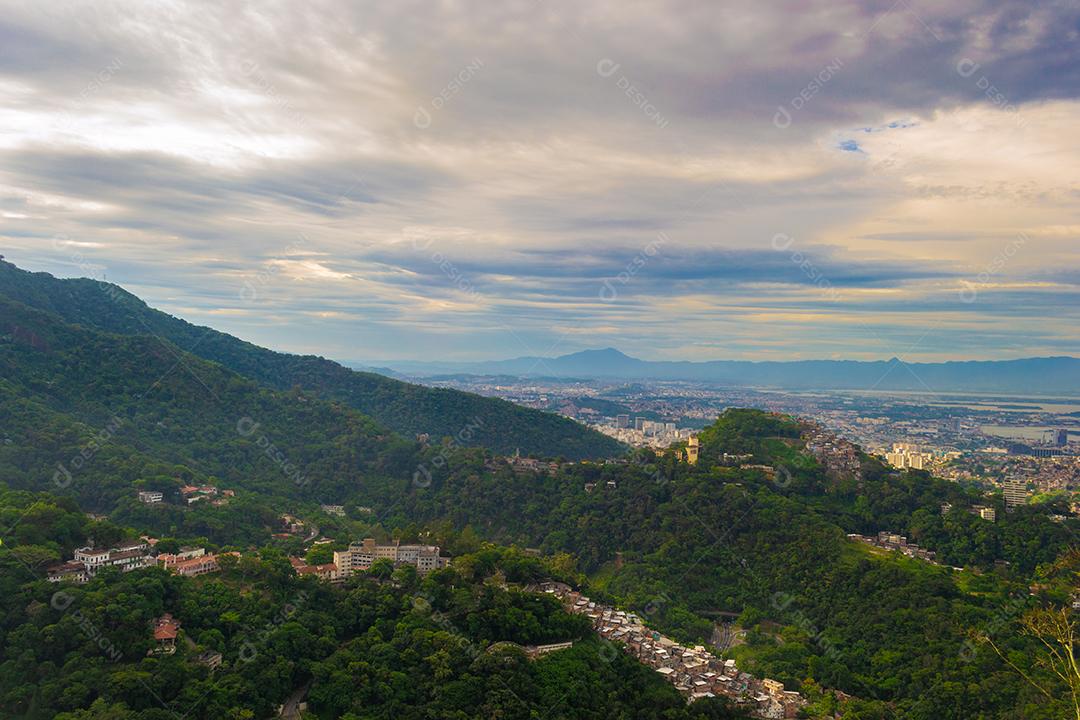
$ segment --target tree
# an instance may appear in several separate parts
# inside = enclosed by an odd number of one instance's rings
[[[407,592],[413,592],[419,586],[419,575],[416,567],[411,565],[403,565],[393,570],[392,577],[393,581]]]
[[[10,552],[20,561],[25,565],[32,568],[36,568],[45,564],[59,560],[59,555],[56,551],[49,548],[35,545],[23,545],[12,548]]]
[[[327,544],[313,546],[306,554],[306,561],[310,564],[316,565],[329,563],[333,562],[333,555],[334,551],[331,545]]]
[[[370,574],[380,579],[385,580],[391,577],[394,571],[394,565],[389,559],[379,559],[374,561],[369,570]]]
[[[1021,622],[1022,632],[1037,639],[1042,645],[1036,656],[1036,664],[1064,683],[1070,692],[1072,707],[1076,720],[1080,720],[1080,667],[1077,656],[1077,645],[1080,640],[1076,619],[1072,617],[1071,608],[1042,608],[1027,612]],[[1035,678],[1014,663],[987,635],[984,639],[1006,663],[1052,702],[1059,702],[1059,697],[1044,680]]]
[[[154,548],[161,553],[170,553],[174,554],[180,551],[180,545],[179,541],[173,538],[161,538]]]

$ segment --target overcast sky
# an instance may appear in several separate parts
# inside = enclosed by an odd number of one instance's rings
[[[901,0],[796,2],[489,2],[34,2],[0,4],[0,252],[22,268],[113,280],[163,310],[273,348],[350,360],[503,358],[613,346],[646,359],[991,358],[1080,354],[1080,4]]]

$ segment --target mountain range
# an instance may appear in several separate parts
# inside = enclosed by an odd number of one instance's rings
[[[896,357],[879,361],[830,360],[770,361],[649,361],[631,357],[614,348],[581,351],[553,358],[521,357],[498,361],[470,362],[397,362],[391,364],[394,371],[408,376],[425,377],[454,374],[631,380],[639,379],[697,381],[739,386],[772,387],[790,389],[825,389],[948,392],[955,391],[1049,393],[1080,392],[1080,359],[1072,357],[1039,357],[998,361],[954,361],[930,363],[905,362]]]

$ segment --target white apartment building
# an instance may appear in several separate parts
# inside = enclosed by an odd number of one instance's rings
[[[83,563],[88,570],[95,569],[107,565],[111,555],[111,550],[106,549],[100,550],[88,547],[75,550],[74,557],[74,561]]]
[[[372,538],[366,538],[362,542],[350,544],[349,550],[334,552],[334,562],[341,577],[346,577],[357,571],[368,570],[376,560],[385,559],[397,565],[412,565],[422,573],[445,567],[449,564],[449,559],[442,557],[438,546],[418,545],[402,545],[397,542],[387,545],[380,545]]]
[[[892,452],[885,453],[886,462],[899,469],[927,469],[932,458],[932,454],[921,452],[918,445],[906,443],[894,443]]]
[[[76,550],[72,561],[47,568],[47,580],[54,582],[67,579],[81,584],[94,576],[101,567],[118,567],[124,572],[154,565],[153,559],[147,553],[147,545],[143,543],[130,543],[116,548],[100,550],[89,547],[80,548]]]

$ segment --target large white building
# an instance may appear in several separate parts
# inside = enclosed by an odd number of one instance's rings
[[[109,549],[95,549],[91,547],[80,548],[76,550],[72,561],[52,566],[47,571],[47,579],[51,582],[59,582],[65,580],[83,583],[95,576],[97,571],[103,567],[118,567],[124,572],[154,565],[154,559],[147,554],[147,545],[143,543],[132,543]]]
[[[388,545],[380,545],[372,538],[367,538],[360,542],[351,544],[348,550],[334,552],[334,564],[338,569],[339,577],[347,577],[356,571],[367,570],[376,560],[385,559],[397,565],[412,565],[422,573],[445,567],[449,564],[449,558],[441,557],[439,546],[425,545],[402,545],[397,541]]]
[[[918,445],[906,443],[894,443],[892,452],[885,453],[886,462],[899,469],[927,469],[933,456],[928,453],[921,452]]]

